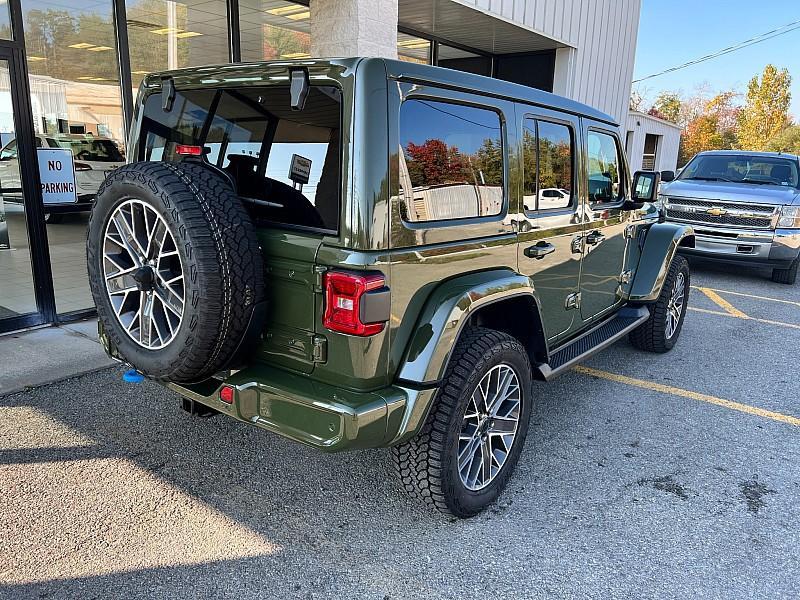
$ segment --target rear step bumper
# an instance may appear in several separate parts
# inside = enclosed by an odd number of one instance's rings
[[[183,396],[232,417],[308,445],[330,452],[344,450],[387,446],[404,441],[415,434],[426,416],[436,389],[417,390],[395,386],[372,392],[354,392],[313,381],[308,378],[268,366],[254,366],[231,375],[224,382],[212,379],[196,384],[183,385],[168,383],[168,387]],[[234,387],[234,400],[231,405],[220,400],[219,392],[223,385]]]
[[[562,374],[589,357],[617,341],[642,324],[650,317],[648,306],[624,307],[613,316],[574,340],[555,350],[550,356],[550,362],[546,364],[541,364],[534,367],[534,374],[537,379],[549,381]]]

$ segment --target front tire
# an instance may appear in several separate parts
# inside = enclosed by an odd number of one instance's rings
[[[800,256],[786,269],[773,269],[772,274],[772,280],[777,283],[787,284],[790,285],[795,283],[797,278],[798,269],[800,266]]]
[[[463,518],[476,515],[498,498],[512,475],[527,435],[532,407],[531,370],[526,351],[519,341],[507,334],[483,328],[471,328],[462,334],[454,350],[446,374],[431,411],[420,433],[413,439],[392,449],[395,467],[406,491],[441,512]]]
[[[673,260],[664,283],[661,293],[656,303],[650,306],[651,315],[649,319],[629,334],[629,340],[637,349],[658,353],[665,353],[673,348],[680,334],[685,316],[690,285],[690,275],[689,264],[685,258],[678,255]]]

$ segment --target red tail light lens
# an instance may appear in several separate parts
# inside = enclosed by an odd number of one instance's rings
[[[356,336],[370,336],[382,332],[386,322],[374,322],[366,323],[362,321],[362,305],[368,292],[379,290],[385,287],[385,277],[381,274],[361,274],[338,271],[326,272],[323,279],[325,294],[325,302],[324,325],[329,330]]]
[[[225,385],[220,389],[219,393],[219,397],[221,401],[227,404],[233,404],[234,400],[235,391],[232,386]]]
[[[177,144],[175,150],[176,154],[181,155],[195,156],[199,156],[203,154],[203,147],[195,145],[187,145]]]

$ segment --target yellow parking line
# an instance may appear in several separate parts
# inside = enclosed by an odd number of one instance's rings
[[[696,288],[716,304],[732,316],[743,319],[747,319],[750,317],[732,305],[715,291],[709,288],[701,287]]]
[[[750,316],[740,317],[727,312],[711,310],[688,306],[688,310],[702,313],[728,317],[742,318],[746,320],[767,324],[795,329],[800,329],[800,325],[796,324],[777,321],[765,319],[749,317]]]
[[[800,426],[800,418],[775,412],[709,395],[648,381],[608,372],[584,366],[578,366],[573,369],[579,373],[596,377],[623,384],[704,402],[752,415],[773,420],[795,426]]]
[[[690,286],[701,291],[705,289],[710,290],[714,292],[727,294],[755,299],[787,304],[800,307],[800,302],[775,298],[732,291],[712,288],[703,288],[696,286]]]

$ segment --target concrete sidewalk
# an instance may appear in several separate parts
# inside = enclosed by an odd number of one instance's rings
[[[114,362],[107,357],[97,337],[97,324],[94,319],[75,323],[20,332],[0,336],[0,396],[111,366]]]

